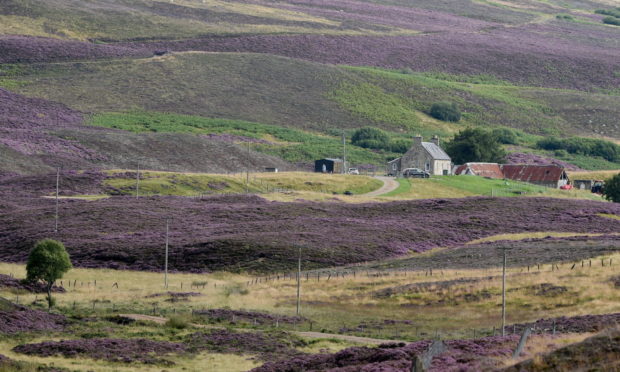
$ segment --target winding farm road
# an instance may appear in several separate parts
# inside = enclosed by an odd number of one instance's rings
[[[387,343],[391,343],[408,342],[401,340],[391,340],[362,337],[348,335],[317,332],[292,331],[291,333],[304,337],[318,339],[338,339],[353,342],[377,345]],[[119,314],[119,316],[135,320],[150,321],[159,324],[165,324],[168,320],[168,318],[157,316],[153,316],[141,314]],[[196,324],[192,323],[191,325],[199,328],[220,329],[224,329],[224,327],[217,326]]]
[[[390,192],[398,188],[399,184],[394,177],[380,176],[375,176],[374,178],[378,179],[384,183],[383,186],[376,190],[365,194],[359,195],[361,196],[370,197],[379,196]]]

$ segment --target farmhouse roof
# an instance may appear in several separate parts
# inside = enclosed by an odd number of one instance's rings
[[[458,175],[465,174],[468,169],[474,175],[484,177],[502,179],[504,178],[504,174],[499,164],[497,163],[485,163],[471,162],[458,166],[453,174]]]
[[[401,157],[399,157],[390,161],[388,161],[388,164],[395,162],[401,159]]]
[[[431,142],[422,142],[422,145],[431,156],[436,160],[451,160],[447,153],[436,144]]]
[[[335,162],[342,162],[342,159],[334,158],[326,158],[322,159],[318,159],[321,160],[325,160]]]
[[[556,182],[561,179],[564,173],[564,168],[556,165],[541,165],[519,164],[506,164],[501,166],[505,178],[526,182]]]

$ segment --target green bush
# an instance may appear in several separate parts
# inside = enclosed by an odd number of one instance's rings
[[[506,154],[497,138],[491,132],[478,128],[468,128],[458,133],[453,140],[446,144],[445,149],[452,159],[455,164],[462,164],[468,162],[501,162],[505,159]]]
[[[516,133],[512,130],[508,128],[497,128],[492,131],[492,133],[497,139],[500,143],[505,144],[510,144],[515,145],[518,143],[518,139]]]
[[[567,157],[568,156],[568,152],[566,150],[562,149],[559,149],[554,151],[554,156],[555,156],[559,158]]]
[[[605,17],[602,21],[603,23],[618,26],[620,26],[620,18],[609,16],[610,17]]]
[[[374,149],[389,149],[389,143],[390,141],[388,135],[380,129],[372,127],[366,127],[356,130],[354,133],[351,140],[352,144],[360,147]]]
[[[398,138],[399,139],[394,139],[390,141],[390,151],[397,153],[405,153],[411,148],[412,142],[413,141],[409,140]]]
[[[614,176],[610,179],[606,180],[603,190],[603,196],[608,200],[616,203],[620,203],[620,173]]]
[[[595,10],[595,13],[603,15],[612,16],[610,17],[620,18],[620,7],[618,7],[614,9],[601,9]]]
[[[620,146],[608,141],[597,139],[574,137],[562,139],[555,137],[548,137],[538,141],[536,146],[541,149],[554,151],[555,150],[564,150],[572,154],[601,157],[611,162],[616,162],[620,161]]]
[[[435,118],[439,120],[451,122],[457,122],[461,119],[461,114],[456,103],[452,102],[439,102],[433,104],[430,110],[430,115]]]
[[[567,20],[571,21],[575,19],[570,15],[564,14],[559,14],[561,15],[556,15],[556,18],[562,20]]]
[[[169,318],[165,324],[166,327],[176,329],[184,329],[188,327],[190,323],[189,322],[186,317],[178,316],[173,316]]]

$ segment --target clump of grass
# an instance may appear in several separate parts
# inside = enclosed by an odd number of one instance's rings
[[[190,322],[188,318],[183,316],[177,315],[170,317],[165,324],[166,327],[179,330],[188,328],[190,326]]]

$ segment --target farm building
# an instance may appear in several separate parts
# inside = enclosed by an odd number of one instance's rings
[[[326,173],[343,173],[344,168],[343,159],[336,159],[326,158],[324,159],[320,159],[315,161],[315,172]]]
[[[454,175],[473,175],[491,178],[516,180],[553,188],[558,188],[568,183],[568,176],[563,167],[556,165],[508,164],[486,163],[468,163],[455,167]]]
[[[457,166],[454,169],[453,174],[458,175],[472,175],[484,177],[488,178],[492,178],[503,179],[504,175],[501,169],[501,166],[497,163],[476,163],[472,162]]]
[[[450,175],[452,166],[451,159],[439,145],[439,138],[435,135],[430,142],[423,142],[422,136],[414,136],[412,147],[401,157],[393,160],[387,163],[387,173],[393,176],[397,176],[401,175],[403,170],[409,168],[418,168],[430,173],[432,175]]]
[[[506,164],[501,166],[503,172],[506,179],[508,179],[536,184],[542,186],[554,188],[558,188],[567,184],[569,180],[564,168],[557,165],[542,165],[520,164]]]
[[[594,185],[594,180],[573,180],[573,185],[576,189],[585,190],[591,190]]]

